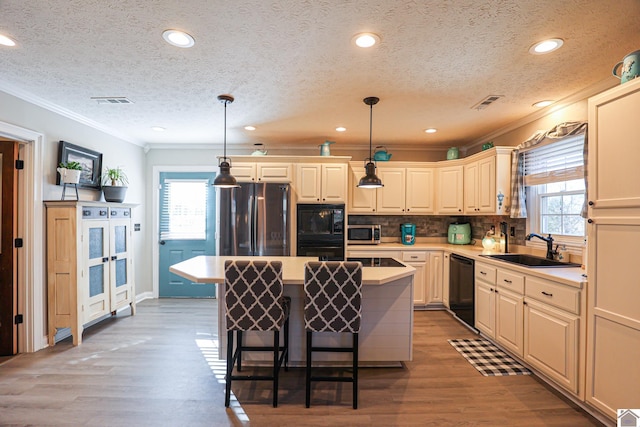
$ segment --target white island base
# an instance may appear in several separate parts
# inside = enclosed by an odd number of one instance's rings
[[[401,362],[412,360],[413,304],[413,276],[415,269],[409,265],[404,267],[363,267],[363,290],[361,330],[359,336],[359,360],[362,365],[392,366]],[[303,311],[304,305],[303,283],[304,279],[304,263],[308,261],[316,261],[318,258],[298,257],[231,257],[199,256],[170,267],[170,271],[198,283],[216,283],[219,302],[218,322],[219,354],[221,359],[226,358],[226,339],[224,295],[224,261],[228,259],[246,259],[279,260],[283,262],[284,295],[291,297],[289,359],[291,367],[301,365],[305,362],[306,340]],[[314,338],[314,345],[327,346],[349,346],[351,342],[351,334],[323,333],[315,333]],[[273,333],[247,332],[245,343],[252,345],[272,345]],[[313,362],[350,362],[351,355],[340,353],[315,353]],[[271,355],[252,352],[243,354],[243,361],[271,361]]]

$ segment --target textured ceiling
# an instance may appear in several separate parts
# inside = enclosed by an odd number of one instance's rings
[[[531,105],[542,99],[560,100],[607,79],[616,84],[610,69],[628,53],[640,48],[640,0],[490,0],[410,0],[251,0],[241,1],[201,0],[0,0],[0,32],[15,39],[17,47],[0,46],[0,89],[71,112],[140,145],[163,143],[221,143],[223,131],[223,108],[215,96],[227,93],[237,98],[227,109],[228,145],[262,143],[268,146],[314,146],[328,138],[342,144],[368,144],[369,108],[361,100],[370,95],[382,99],[373,109],[373,144],[432,147],[467,144],[536,111]],[[195,47],[183,50],[163,42],[162,31],[170,28],[184,30],[195,37]],[[530,55],[527,50],[534,42],[555,36],[565,40],[563,48],[548,55]],[[370,49],[358,49],[351,43],[352,35],[366,30],[380,35],[382,43]],[[98,105],[91,97],[128,97],[133,105]],[[470,108],[489,95],[505,96],[483,111]],[[150,130],[153,125],[167,128],[163,134]],[[258,127],[253,133],[242,129],[247,123]],[[426,127],[438,128],[437,134],[424,134]],[[345,126],[348,132],[336,133],[335,126]]]

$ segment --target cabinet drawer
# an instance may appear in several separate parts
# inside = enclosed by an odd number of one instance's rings
[[[488,266],[488,265],[476,262],[475,265],[475,276],[476,280],[481,280],[488,283],[492,284],[496,284],[496,268]]]
[[[501,288],[505,289],[509,289],[520,294],[524,294],[524,276],[510,271],[498,270],[497,275],[497,285]]]
[[[559,284],[539,279],[527,277],[526,296],[556,307],[563,309],[572,313],[579,314],[580,308],[580,290],[572,288]]]
[[[427,257],[427,253],[425,252],[421,252],[406,251],[402,252],[402,261],[413,262],[421,262],[426,261]]]

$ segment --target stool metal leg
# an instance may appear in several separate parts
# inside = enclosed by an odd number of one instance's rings
[[[242,369],[242,359],[243,341],[242,339],[243,335],[243,331],[239,330],[238,330],[236,334],[237,340],[237,370],[239,373]]]
[[[227,331],[227,354],[225,384],[225,407],[229,407],[230,403],[231,384],[232,380],[231,380],[234,362],[233,357],[233,331]]]
[[[306,338],[306,391],[305,398],[306,408],[310,408],[311,381],[311,376],[312,354],[312,331],[307,331]]]
[[[353,405],[353,409],[357,409],[358,405],[358,333],[352,333],[353,347]]]
[[[279,332],[274,330],[273,353],[273,408],[277,408],[278,395],[279,363]]]

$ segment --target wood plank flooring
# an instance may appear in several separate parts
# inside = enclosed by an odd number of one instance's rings
[[[144,300],[138,307],[138,314],[132,318],[125,312],[86,329],[82,346],[72,347],[70,338],[38,353],[19,355],[0,366],[0,425],[111,426],[405,426],[580,426],[600,425],[597,421],[549,389],[533,376],[483,377],[448,344],[448,338],[470,338],[475,336],[445,312],[423,311],[415,313],[414,360],[402,368],[361,368],[359,410],[351,409],[351,384],[321,383],[314,387],[311,409],[304,408],[304,372],[297,368],[282,373],[278,408],[271,408],[270,382],[239,382],[232,384],[236,398],[229,409],[224,408],[224,361],[219,361],[213,343],[217,338],[216,301],[199,299]]]

